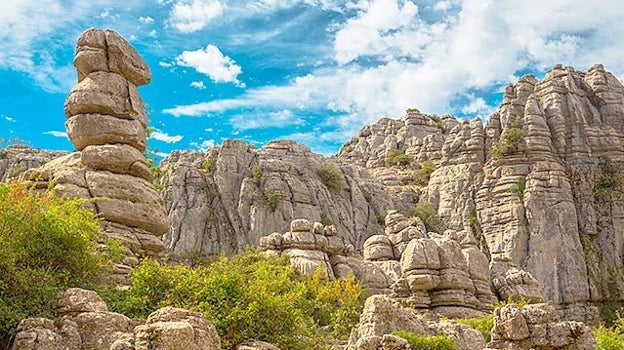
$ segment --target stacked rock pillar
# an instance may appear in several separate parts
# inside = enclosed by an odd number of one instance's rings
[[[151,183],[152,174],[145,156],[147,120],[144,104],[136,87],[150,82],[149,68],[133,47],[117,33],[109,30],[89,29],[82,34],[78,40],[74,64],[78,73],[78,83],[72,88],[65,102],[66,127],[69,138],[76,148],[76,152],[49,162],[41,168],[26,174],[27,179],[35,182],[36,188],[51,182],[56,193],[72,198],[92,199],[92,208],[105,220],[104,231],[109,237],[119,239],[126,248],[126,260],[119,266],[117,282],[124,283],[129,273],[140,257],[156,256],[165,248],[159,237],[168,232],[170,226],[163,200]]]

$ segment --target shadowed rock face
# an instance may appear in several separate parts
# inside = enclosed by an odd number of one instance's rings
[[[118,238],[127,248],[127,257],[119,268],[121,283],[125,280],[125,274],[138,262],[137,257],[155,256],[165,248],[158,237],[169,231],[169,221],[161,198],[150,182],[152,175],[143,152],[145,148],[147,120],[144,104],[137,91],[137,85],[150,83],[150,70],[134,48],[115,32],[109,30],[89,29],[82,34],[78,40],[74,63],[78,73],[78,83],[70,92],[65,103],[66,127],[70,139],[78,151],[55,159],[42,167],[28,172],[22,177],[38,188],[47,188],[50,181],[57,193],[74,198],[93,198],[92,208],[106,220],[104,232],[114,238]]]

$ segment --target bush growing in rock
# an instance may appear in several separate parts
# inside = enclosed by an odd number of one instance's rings
[[[409,342],[411,349],[428,350],[459,350],[459,348],[449,337],[445,336],[424,336],[405,331],[396,331],[391,333],[393,334],[407,340]]]
[[[618,316],[614,322],[613,326],[609,328],[602,326],[595,330],[594,334],[596,339],[597,345],[597,350],[619,350],[624,349],[624,319]]]
[[[520,145],[524,137],[524,131],[520,125],[522,120],[521,117],[517,117],[513,122],[511,127],[506,129],[502,132],[498,141],[491,147],[490,151],[490,155],[494,158],[501,158],[505,156],[514,154],[518,152],[520,148]]]
[[[457,319],[456,322],[467,325],[482,333],[484,337],[486,342],[491,342],[491,331],[493,327],[494,319],[494,315],[489,315],[484,317],[479,318]]]
[[[337,192],[343,189],[345,184],[343,176],[341,171],[331,166],[323,166],[317,170],[317,174],[321,179],[322,182],[327,188],[330,192]]]
[[[29,317],[51,317],[56,307],[58,293],[72,287],[93,287],[97,274],[112,263],[112,256],[119,252],[118,244],[104,253],[97,249],[100,237],[100,224],[91,211],[80,206],[83,202],[76,200],[65,200],[55,197],[51,193],[37,194],[18,184],[13,183],[9,184],[0,183],[0,343],[7,340],[14,331],[19,321]]]
[[[252,181],[256,186],[260,186],[261,183],[262,171],[261,167],[258,165],[253,165],[251,169],[252,177]]]
[[[271,211],[274,212],[282,199],[281,193],[276,190],[269,188],[265,188],[264,193],[265,198],[267,201],[268,206]]]
[[[206,266],[193,268],[180,265],[162,266],[153,260],[146,260],[136,268],[132,276],[131,288],[126,291],[110,291],[107,297],[109,306],[115,311],[123,313],[131,317],[145,317],[156,309],[166,306],[174,306],[202,312],[216,327],[221,338],[224,349],[228,349],[242,341],[251,338],[271,342],[283,349],[316,349],[319,342],[331,336],[345,338],[356,323],[363,306],[360,284],[353,279],[341,281],[331,281],[321,278],[321,274],[308,278],[303,277],[291,267],[288,258],[268,258],[254,250],[230,257],[222,256]]]
[[[421,164],[420,168],[413,173],[414,184],[421,186],[427,186],[431,175],[435,169],[435,164],[431,161],[426,161]]]
[[[444,229],[443,224],[441,220],[436,211],[429,202],[421,202],[412,208],[412,215],[421,219],[425,225],[428,231],[440,232]]]
[[[402,166],[409,165],[409,164],[411,160],[409,156],[403,152],[398,150],[393,149],[388,151],[385,158],[387,165]]]

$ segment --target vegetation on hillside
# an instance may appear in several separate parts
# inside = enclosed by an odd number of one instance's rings
[[[618,315],[617,319],[614,322],[613,326],[609,328],[602,326],[595,330],[594,334],[596,339],[597,345],[597,350],[619,350],[624,349],[624,320]]]
[[[396,331],[391,333],[406,340],[409,342],[411,349],[428,350],[459,350],[459,347],[447,336],[442,335],[436,336],[428,336],[418,335],[411,332],[405,331]]]
[[[524,138],[525,134],[523,129],[521,125],[522,119],[521,117],[516,117],[509,128],[507,128],[502,132],[498,141],[491,147],[490,151],[490,155],[494,158],[501,158],[508,155],[512,155],[517,153],[520,149],[521,142]]]
[[[418,170],[414,171],[413,175],[413,179],[415,184],[421,186],[427,186],[429,182],[431,175],[435,169],[435,164],[430,160],[423,162]]]
[[[357,322],[363,306],[362,288],[354,278],[330,281],[322,277],[321,269],[312,277],[302,277],[290,264],[288,258],[270,258],[251,250],[231,257],[222,256],[206,266],[192,268],[181,265],[162,265],[152,260],[146,260],[133,271],[131,288],[126,291],[111,290],[107,297],[109,306],[112,310],[123,313],[131,317],[145,317],[159,308],[166,306],[174,306],[202,312],[216,327],[221,338],[224,350],[248,338],[271,342],[283,349],[316,349],[319,342],[332,338],[346,339],[351,329]]]
[[[327,188],[330,192],[335,193],[339,192],[343,189],[345,185],[345,181],[341,171],[340,170],[328,165],[320,167],[317,171],[317,174],[320,178],[322,182]]]
[[[113,260],[120,257],[122,251],[119,243],[108,241],[109,248],[104,252],[98,249],[98,240],[102,240],[99,222],[91,211],[83,207],[84,201],[74,200],[64,200],[54,196],[50,193],[37,194],[16,183],[0,183],[0,296],[0,343],[7,340],[15,331],[17,325],[22,319],[30,317],[52,317],[57,304],[57,294],[71,287],[89,288],[94,286],[96,277],[106,268],[112,265]]]
[[[429,202],[420,202],[412,208],[411,212],[412,216],[420,218],[423,222],[425,226],[428,231],[436,232],[440,233],[444,228],[443,223],[437,212]]]

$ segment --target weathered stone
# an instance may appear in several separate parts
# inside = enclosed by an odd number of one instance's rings
[[[68,135],[75,147],[79,151],[90,145],[121,144],[130,145],[143,153],[146,146],[146,136],[144,127],[139,121],[120,119],[112,116],[99,114],[80,114],[72,117],[66,123]]]
[[[92,145],[85,147],[82,151],[81,161],[87,167],[96,170],[106,170],[120,174],[127,174],[147,180],[151,181],[152,175],[144,155],[137,149],[128,145],[108,145]]]

